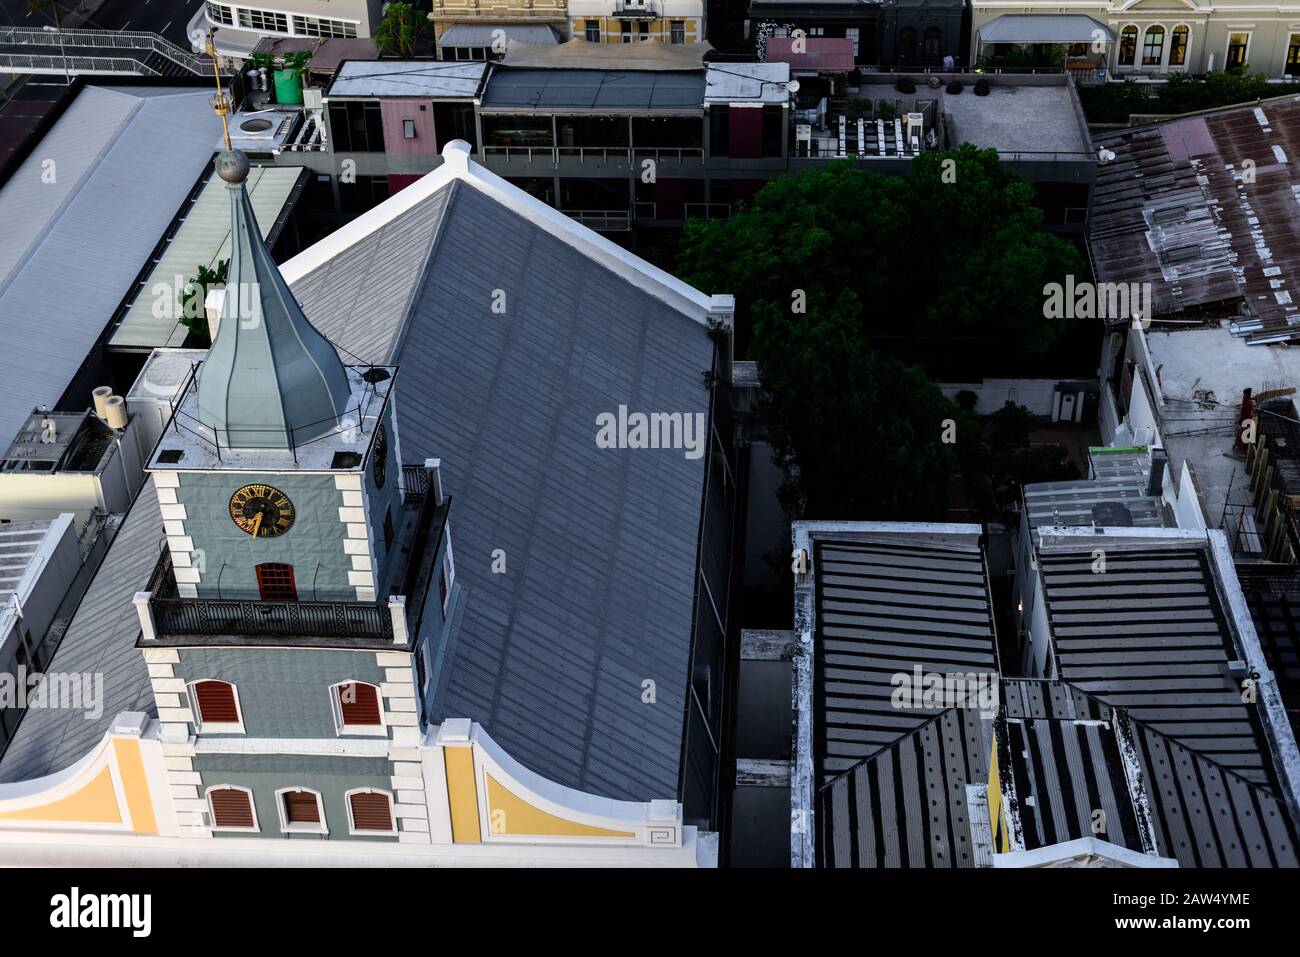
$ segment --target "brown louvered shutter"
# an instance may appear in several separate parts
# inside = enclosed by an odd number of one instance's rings
[[[390,831],[394,829],[393,824],[390,799],[385,793],[371,792],[350,794],[350,801],[354,830],[361,831]]]
[[[342,717],[344,726],[357,726],[378,725],[382,724],[377,690],[375,686],[361,683],[339,685],[338,692]]]
[[[320,823],[319,807],[316,793],[308,791],[290,791],[284,793],[285,814],[286,824],[313,824]]]
[[[240,719],[233,685],[222,681],[212,680],[203,680],[195,683],[193,687],[198,707],[200,723],[238,723]]]
[[[213,823],[215,827],[254,828],[254,815],[251,796],[248,792],[235,788],[217,788],[208,792],[213,818]]]

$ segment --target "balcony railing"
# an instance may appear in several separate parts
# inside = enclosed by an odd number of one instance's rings
[[[614,231],[625,231],[631,229],[631,213],[626,210],[560,210],[566,215],[593,230]]]
[[[153,597],[151,603],[156,632],[159,637],[211,636],[234,635],[253,637],[310,637],[367,639],[392,643],[394,639],[392,615],[387,603],[370,602],[292,601],[279,602],[237,599],[162,598]]]
[[[617,19],[644,19],[651,20],[656,19],[661,15],[654,5],[646,0],[615,0],[612,16]]]
[[[553,164],[558,164],[560,160],[576,161],[580,163],[627,163],[633,160],[653,159],[657,162],[684,162],[688,160],[703,162],[704,152],[701,147],[665,148],[587,147],[522,147],[489,145],[484,147],[484,154],[489,157],[502,156],[509,162],[549,161]]]
[[[536,0],[502,0],[498,3],[491,0],[434,0],[433,11],[435,17],[463,17],[475,19],[489,19],[496,18],[509,20],[524,19],[567,20],[567,7],[563,0]]]
[[[731,214],[731,205],[726,203],[684,203],[684,218],[689,219],[729,219]]]

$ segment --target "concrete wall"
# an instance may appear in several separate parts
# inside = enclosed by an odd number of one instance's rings
[[[1059,379],[986,379],[978,383],[946,383],[939,385],[945,396],[955,401],[959,392],[970,391],[977,395],[975,411],[977,415],[989,415],[999,410],[1009,401],[1026,407],[1031,414],[1044,417],[1052,416],[1055,392]]]

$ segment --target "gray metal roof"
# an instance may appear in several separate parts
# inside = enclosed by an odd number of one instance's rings
[[[328,96],[451,98],[469,99],[477,95],[487,66],[485,62],[438,62],[426,61],[359,60],[342,63],[328,89]]]
[[[1087,15],[1054,13],[1050,14],[1006,14],[995,18],[977,28],[978,39],[984,43],[1042,43],[1061,44],[1080,43],[1100,41],[1108,43],[1114,42],[1114,35],[1105,25]]]
[[[722,103],[760,102],[778,105],[788,103],[790,98],[787,85],[791,81],[789,63],[728,63],[708,64],[706,71],[705,101],[709,103]]]
[[[680,72],[571,69],[498,69],[494,71],[483,97],[483,107],[494,109],[513,107],[533,109],[627,110],[699,111],[703,109],[705,82],[703,71]]]
[[[633,285],[550,231],[472,186],[454,181],[292,284],[311,321],[348,353],[383,362],[394,347],[399,368],[397,406],[403,460],[441,459],[445,487],[454,500],[450,519],[460,581],[468,593],[441,715],[476,719],[521,764],[560,783],[624,800],[677,794],[704,466],[673,450],[605,451],[594,444],[596,414],[619,408],[708,412],[703,372],[711,366],[713,348],[704,325]],[[489,556],[499,547],[507,556],[507,574],[492,574]],[[656,682],[656,704],[643,704],[641,687],[646,678]],[[490,310],[497,289],[505,291],[506,314]]]
[[[0,351],[0,443],[9,441],[36,404],[55,404],[83,361],[209,161],[221,125],[208,104],[209,91],[190,88],[151,87],[133,88],[87,85],[0,191],[0,326],[6,347]]]
[[[822,780],[829,780],[933,718],[940,709],[896,708],[891,699],[895,674],[912,675],[918,666],[923,674],[997,672],[995,643],[982,549],[976,535],[926,540],[913,535],[897,540],[859,536],[850,541],[818,541],[815,548],[816,608],[815,659],[817,666],[814,730]]]
[[[815,823],[819,833],[818,865],[839,868],[976,867],[977,853],[972,835],[967,786],[988,784],[992,721],[981,720],[978,710],[953,708],[943,711],[830,783],[819,794]]]
[[[1094,454],[1091,458],[1095,477],[1090,479],[1031,484],[1024,487],[1023,498],[1030,527],[1049,526],[1162,527],[1174,524],[1167,521],[1160,499],[1147,494],[1151,455],[1145,452]]]
[[[1104,543],[1105,571],[1097,573],[1093,550],[1064,552],[1040,551],[1039,561],[1060,677],[1111,705],[1128,708],[1132,717],[1258,785],[1274,784],[1269,746],[1255,709],[1244,705],[1236,677],[1228,669],[1228,663],[1242,659],[1224,617],[1224,611],[1202,548],[1125,549]]]
[[[83,757],[98,741],[118,713],[130,710],[156,714],[148,672],[140,651],[135,646],[140,632],[138,615],[131,600],[134,593],[145,588],[157,560],[163,538],[162,521],[152,480],[148,479],[118,531],[100,567],[78,607],[47,671],[53,672],[103,674],[103,712],[92,721],[78,711],[66,709],[28,709],[0,762],[0,783],[26,780],[64,769]]]
[[[549,26],[542,24],[491,24],[455,23],[440,36],[438,43],[440,48],[455,47],[488,48],[494,45],[498,30],[504,40],[527,44],[543,44],[556,45],[558,41],[555,31]]]

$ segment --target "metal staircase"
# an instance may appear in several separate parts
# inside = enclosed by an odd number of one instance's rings
[[[38,29],[0,26],[0,70],[14,73],[128,75],[173,77],[211,75],[212,63],[208,56],[194,54],[153,33],[134,31],[115,31],[80,29]]]

